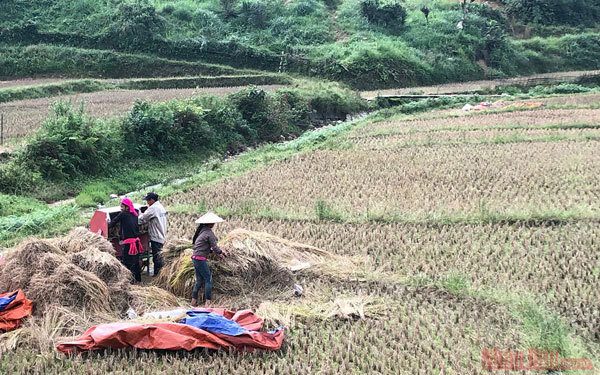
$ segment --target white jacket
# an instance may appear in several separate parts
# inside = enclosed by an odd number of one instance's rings
[[[164,244],[167,232],[167,217],[168,213],[159,201],[156,201],[155,203],[148,207],[148,209],[138,217],[138,223],[143,224],[148,223],[148,232],[150,241],[158,242],[158,243]]]

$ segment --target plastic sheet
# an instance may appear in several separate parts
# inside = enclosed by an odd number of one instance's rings
[[[31,315],[33,311],[33,302],[26,298],[22,290],[17,290],[19,291],[2,294],[0,294],[0,331],[9,331],[17,328],[21,326],[23,319]]]
[[[281,346],[284,337],[281,329],[271,332],[259,332],[263,325],[263,320],[250,311],[246,310],[235,312],[228,310],[227,309],[202,309],[190,310],[192,314],[202,311],[217,314],[236,323],[247,331],[236,336],[229,335],[217,332],[210,332],[190,325],[178,323],[161,323],[147,324],[122,322],[106,324],[92,327],[77,339],[59,344],[56,349],[66,354],[76,351],[88,351],[108,348],[117,349],[131,347],[143,349],[192,350],[198,348],[221,349],[236,349],[242,351],[252,351],[256,349],[273,350],[278,350]]]

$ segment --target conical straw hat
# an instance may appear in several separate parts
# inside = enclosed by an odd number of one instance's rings
[[[208,224],[224,222],[224,220],[212,212],[208,212],[196,220],[195,223],[200,224]]]

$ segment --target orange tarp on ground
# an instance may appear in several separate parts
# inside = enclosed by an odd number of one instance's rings
[[[234,312],[224,309],[202,309],[202,311],[208,311],[216,313],[236,322],[241,326],[249,330],[249,332],[234,336],[209,332],[189,325],[176,323],[160,323],[146,324],[125,322],[111,323],[92,327],[77,339],[57,345],[57,349],[66,354],[76,351],[88,351],[108,348],[117,349],[128,347],[133,347],[142,349],[191,350],[198,348],[220,349],[218,348],[230,349],[235,348],[242,351],[251,351],[255,349],[276,350],[280,348],[283,341],[283,330],[272,332],[256,332],[263,327],[263,320],[248,310]]]
[[[13,330],[21,326],[23,319],[32,314],[33,310],[33,302],[25,297],[24,293],[21,289],[16,292],[12,292],[3,294],[0,294],[0,299],[11,299],[14,295],[14,299],[0,310],[0,332]]]

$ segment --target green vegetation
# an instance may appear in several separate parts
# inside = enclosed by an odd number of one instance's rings
[[[366,105],[358,95],[338,85],[300,81],[293,87],[282,89],[271,95],[253,86],[224,98],[205,96],[154,104],[138,101],[124,120],[98,120],[85,115],[83,106],[77,109],[68,104],[60,102],[53,107],[53,114],[0,169],[0,190],[12,194],[30,193],[39,198],[53,200],[82,192],[78,202],[87,206],[103,201],[98,197],[115,192],[121,193],[157,182],[164,182],[164,178],[147,179],[156,168],[147,168],[160,160],[175,164],[188,157],[194,160],[238,153],[247,147],[266,142],[276,142],[298,136],[319,119],[338,119],[365,109]],[[111,184],[105,183],[109,173],[113,179]]]
[[[508,14],[525,23],[531,24],[552,25],[586,26],[591,27],[595,26],[600,20],[600,4],[591,1],[579,0],[499,0],[506,5]]]
[[[373,88],[427,84],[565,70],[598,69],[600,58],[597,24],[599,6],[579,0],[504,0],[506,6],[501,8],[470,2],[463,4],[441,0],[408,0],[404,2],[365,0],[300,0],[288,3],[274,0],[241,1],[237,0],[208,0],[201,2],[161,0],[86,2],[84,6],[62,0],[53,2],[46,0],[32,3],[14,2],[0,4],[0,23],[5,41],[3,71],[8,76],[59,74],[73,76],[129,76],[134,72],[139,76],[234,74],[230,68],[205,64],[215,63],[274,72],[281,68],[285,71],[346,82],[357,88]],[[567,27],[561,32],[551,33],[552,37],[519,40],[513,36],[518,28],[515,22],[528,22],[533,27]],[[104,50],[132,53],[138,55],[110,52]]]
[[[29,213],[33,211],[46,208],[45,204],[32,198],[15,196],[13,195],[0,194],[0,217],[8,216],[13,215],[20,215]]]
[[[47,208],[38,208],[29,213],[22,213],[5,216],[0,216],[0,246],[9,246],[17,243],[27,237],[33,236],[40,237],[46,237],[61,234],[75,226],[83,224],[84,219],[77,213],[77,206],[70,204],[66,204],[57,207]]]
[[[81,77],[110,78],[151,77],[189,76],[200,75],[229,75],[244,74],[244,71],[223,66],[198,62],[178,61],[146,55],[122,53],[106,50],[87,49],[39,44],[24,46],[9,46],[0,44],[0,78],[48,76],[53,76],[74,78]]]

